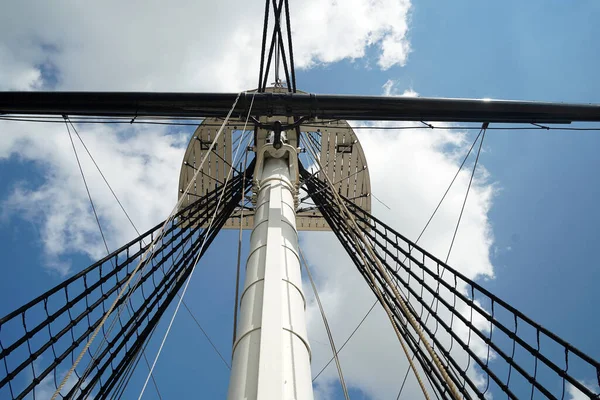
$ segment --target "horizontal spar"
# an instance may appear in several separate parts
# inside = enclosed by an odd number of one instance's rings
[[[344,95],[325,95],[290,93],[258,93],[246,92],[241,95],[233,115],[245,116],[254,95],[252,114],[256,116],[270,116],[274,115],[316,117],[323,119],[411,121],[487,122],[494,123],[566,123],[579,121],[600,122],[600,104],[574,104],[477,99],[424,98]],[[181,117],[225,117],[239,94],[235,93],[169,93],[147,92],[16,92],[0,92],[0,114],[77,115],[114,117],[119,116],[141,117],[156,116],[176,118]]]

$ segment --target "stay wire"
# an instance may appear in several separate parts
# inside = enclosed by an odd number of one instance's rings
[[[378,303],[378,301],[376,301],[371,307],[357,326],[334,355],[329,361],[319,372],[312,380],[312,382],[315,382],[318,378],[327,368],[330,364],[330,363],[334,361],[337,356],[346,345],[360,327],[365,320]]]
[[[483,134],[479,146],[474,165],[472,171],[467,189],[461,209],[454,232],[450,246],[445,261],[447,265],[455,240],[462,218],[471,187],[476,170],[482,147],[485,137],[487,127],[484,123]]]
[[[231,367],[224,357],[210,338],[206,331],[203,328],[199,322],[191,311],[188,307],[186,303],[182,301],[183,306],[187,309],[192,318],[198,327],[202,332],[212,347],[219,356],[220,358],[228,369],[231,370]]]
[[[78,166],[79,170],[81,174],[90,204],[97,224],[100,232],[103,243],[108,255],[110,253],[104,233],[102,229],[96,209],[85,177],[78,155],[67,120],[67,117],[65,117],[65,124],[72,147]]]
[[[137,229],[130,216],[125,209],[123,205],[114,191],[107,179],[88,148],[75,127],[69,117],[65,120],[67,120],[73,129],[76,135],[93,163],[118,204],[139,237],[141,235],[138,229]]]
[[[256,90],[259,92],[263,92],[265,87],[262,87],[263,76],[266,47],[267,34],[268,28],[269,12],[270,0],[266,0],[264,18],[263,33],[261,51],[261,55],[259,73],[258,89]]]
[[[462,162],[450,183],[436,207],[432,213],[424,227],[421,231],[415,242],[417,244],[429,226],[446,197],[460,173],[463,168],[479,138],[484,130],[482,127],[479,132],[462,161]]]
[[[238,306],[239,298],[239,290],[241,267],[241,260],[242,238],[242,228],[244,217],[244,207],[241,207],[239,222],[239,230],[237,252],[236,280],[235,286],[234,307],[233,326],[232,345],[232,349],[234,348],[237,334],[237,319],[239,304]],[[242,193],[245,193],[245,169],[244,174],[242,178]],[[247,159],[248,149],[246,149],[245,154],[244,166],[248,165],[247,164]]]
[[[333,356],[335,360],[339,378],[343,393],[346,400],[350,399],[347,387],[344,378],[335,344],[328,321],[318,293],[318,291],[310,270],[309,265],[300,246],[299,247],[299,253],[314,293],[328,337]]]
[[[513,131],[579,131],[583,132],[592,131],[600,131],[600,126],[588,127],[569,127],[561,126],[559,127],[539,125],[534,123],[528,123],[528,126],[510,126],[504,127],[500,126],[488,127],[487,130]],[[436,129],[469,131],[474,130],[480,130],[479,126],[410,126],[379,126],[365,125],[363,126],[352,126],[352,130],[408,130],[415,129],[419,130],[423,129],[430,130]],[[136,119],[133,123],[139,125],[191,126],[196,127],[200,125],[208,127],[213,126],[221,126],[214,124],[202,124],[202,121],[190,123],[182,122],[174,122],[182,120],[197,120],[200,118],[190,117],[153,117],[152,120]],[[131,117],[105,117],[99,116],[93,117],[77,116],[71,119],[74,123],[83,124],[127,124],[131,125]],[[26,117],[18,116],[12,116],[7,114],[7,116],[0,117],[0,121],[25,122],[50,123],[63,123],[61,116],[54,119],[50,116],[41,116],[37,118],[27,115]],[[303,124],[302,126],[306,128],[310,127],[323,128],[323,125],[317,125]],[[324,124],[339,121],[337,119],[319,121]],[[170,122],[159,122],[161,121],[172,121]]]

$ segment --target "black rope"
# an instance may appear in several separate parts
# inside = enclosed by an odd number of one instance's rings
[[[285,76],[288,89],[288,92],[292,92],[290,85],[290,75],[287,63],[285,52],[285,47],[283,41],[283,37],[281,29],[281,13],[283,5],[283,2],[280,0],[280,4],[277,8],[276,0],[272,0],[273,8],[277,10],[275,23],[275,27],[277,39],[276,47],[280,50],[276,54],[280,55],[283,62]],[[276,63],[280,62],[277,58]],[[278,65],[275,67],[278,68]]]
[[[268,29],[269,9],[269,0],[266,0],[265,3],[264,24],[263,28],[263,32],[261,50],[260,63],[259,74],[258,87],[257,92],[264,92],[264,88],[262,85],[263,78],[264,64],[266,45],[267,33]]]
[[[285,49],[282,37],[281,32],[279,34],[278,44],[280,51],[281,58],[283,63],[284,71],[286,79],[288,90],[288,92],[292,92],[292,89],[289,84],[290,80],[290,74],[289,72],[287,60],[284,49]]]
[[[289,7],[288,1],[280,0],[272,0],[272,5],[274,16],[274,27],[271,36],[271,40],[265,66],[265,58],[267,37],[269,10],[270,7],[269,0],[267,0],[265,7],[265,17],[263,27],[263,33],[259,74],[258,92],[264,92],[267,85],[269,73],[275,52],[276,74],[276,80],[278,79],[279,57],[283,63],[285,77],[287,84],[288,92],[296,93],[296,77],[294,65],[293,48]],[[288,63],[282,30],[281,14],[285,7],[285,12],[287,36],[289,55],[289,66]]]
[[[488,124],[486,123],[483,128],[483,135],[481,139],[475,161],[465,195],[464,200],[462,204],[461,209],[454,232],[452,238],[450,246],[447,254],[445,262],[447,263],[449,259],[455,240],[462,218],[468,197],[472,184],[473,179],[475,174],[481,151],[485,136]]]
[[[600,127],[595,127],[541,126],[528,124],[532,126],[490,126],[486,130],[516,131],[537,131],[541,130],[548,131],[600,131]],[[393,130],[430,129],[457,130],[465,131],[474,130],[480,130],[481,126],[432,126],[432,128],[425,126],[382,126],[360,125],[351,127],[354,130]],[[131,117],[125,117],[129,119],[119,119],[119,117],[91,117],[80,116],[69,118],[71,122],[79,124],[125,124],[130,125],[130,121]],[[202,121],[192,123],[178,122],[158,122],[161,121],[171,121],[186,120],[180,116],[175,119],[171,117],[155,117],[156,121],[151,121],[140,119],[136,119],[135,124],[140,125],[190,126],[196,127],[202,124]],[[52,116],[45,116],[37,118],[34,116],[22,117],[4,116],[0,120],[18,122],[60,123],[64,123],[61,116],[60,119],[53,119]],[[303,124],[301,128],[323,128],[327,124],[338,120],[322,121],[322,125],[308,124]],[[222,125],[207,124],[203,126],[213,126],[218,127]],[[197,120],[197,118],[189,118],[193,120]]]
[[[69,125],[70,125],[90,158],[122,210],[138,235],[141,233],[139,232],[109,183],[75,127],[71,121],[66,117],[64,122],[68,122],[67,129],[69,136],[75,155],[83,180],[94,215],[108,255],[110,252],[97,214],[94,205],[85,177],[83,170],[80,163],[78,155],[69,130]],[[158,386],[153,373],[151,378],[159,399],[162,399]],[[53,371],[55,386],[57,386],[56,369]],[[103,325],[102,328],[103,336],[106,337],[105,327]],[[148,361],[145,354],[142,354],[149,369]],[[52,344],[53,354],[56,359],[56,354],[54,348],[54,344]],[[51,337],[52,335],[50,325],[48,325],[48,330]],[[88,301],[86,296],[86,306],[89,307]],[[103,302],[103,313],[105,313],[105,307]],[[119,322],[122,326],[120,317],[119,316]],[[133,308],[130,300],[129,305]],[[89,323],[89,314],[88,316],[88,325]]]
[[[289,1],[285,0],[286,29],[287,29],[288,42],[290,62],[290,69],[292,81],[291,84],[292,93],[296,93],[297,90],[294,60],[293,46],[291,30],[290,14],[289,5]],[[290,85],[288,82],[288,88]]]
[[[394,279],[423,311],[419,312],[412,305],[409,310],[431,342],[440,358],[447,361],[446,371],[464,396],[472,394],[481,399],[490,390],[500,390],[510,398],[530,396],[532,389],[549,398],[561,398],[565,387],[568,382],[589,397],[594,397],[599,395],[587,388],[569,371],[577,371],[583,377],[597,375],[600,370],[600,363],[561,339],[497,297],[392,229],[345,198],[346,205],[358,223],[359,232],[364,235],[374,248],[376,256]],[[313,199],[359,270],[370,267],[374,275],[378,269],[361,264],[353,254],[359,244],[353,242],[351,232],[355,227],[348,224],[348,218],[341,215],[330,190],[324,190],[315,195]],[[466,374],[473,369],[471,362],[490,379],[480,388]],[[455,359],[455,350],[451,350],[450,340],[458,345],[468,358],[466,365],[459,365]],[[460,321],[474,339],[462,339],[451,324],[453,320]],[[433,317],[442,329],[434,332],[424,321],[423,312]],[[535,331],[538,339],[533,343],[518,334],[523,331],[523,326]],[[485,355],[476,354],[470,346],[475,339],[488,348]],[[555,348],[562,348],[565,355],[561,365],[551,353]],[[430,296],[443,307],[444,314],[429,305],[425,295]],[[394,305],[397,300],[389,290],[379,282],[368,282],[370,286],[378,283]],[[485,332],[474,323],[475,318],[486,321],[489,332]],[[326,187],[326,183],[312,179],[309,184],[316,190]],[[529,390],[511,377],[516,374],[531,385]],[[523,366],[534,362],[545,368],[538,367],[532,374]],[[512,345],[512,350],[509,354],[500,346],[508,340]],[[425,360],[424,371],[435,381],[434,371],[427,369]],[[456,305],[456,300],[468,310],[465,316]],[[441,268],[450,275],[450,279],[442,279]],[[497,355],[493,363],[489,360],[490,350]],[[482,304],[490,304],[492,312],[485,310]],[[448,300],[446,293],[456,297],[454,302]],[[546,385],[559,379],[562,385]],[[438,284],[443,288],[442,294],[434,288]],[[515,359],[516,347],[521,355]],[[403,261],[403,257],[408,258],[410,265]],[[371,265],[376,260],[367,259]],[[398,319],[402,319],[404,315],[398,314]],[[412,339],[407,335],[407,343]]]
[[[323,215],[334,232],[338,237],[343,246],[347,251],[356,265],[361,265],[359,271],[363,276],[373,291],[375,283],[371,281],[369,276],[364,269],[369,267],[362,264],[362,261],[356,251],[350,244],[353,240],[352,236],[349,232],[348,227],[344,225],[336,214],[329,211],[323,210]],[[435,373],[431,375],[426,375],[432,386],[438,387],[439,385],[435,379]],[[427,370],[426,364],[429,360],[419,357],[418,360],[424,370]],[[384,283],[378,275],[375,275],[377,282],[385,288],[387,293],[387,288]],[[398,327],[401,332],[405,331],[403,326],[399,324],[399,319],[394,321],[394,324]],[[386,297],[386,302],[392,309],[396,308],[394,304],[389,303],[388,297]],[[412,350],[413,346],[412,341],[407,341]],[[421,355],[422,353],[422,349],[414,349]],[[443,390],[439,390],[435,392],[437,398],[438,396],[437,392],[443,393]],[[371,272],[376,272],[372,270]]]
[[[0,319],[0,364],[5,366],[0,372],[0,396],[19,400],[30,395],[41,382],[72,365],[75,353],[84,345],[103,317],[106,303],[111,304],[131,275],[140,259],[164,224],[159,224],[102,259]],[[139,272],[140,276],[117,302],[115,310],[127,305],[133,312],[130,317],[123,317],[107,339],[104,347],[95,344],[82,361],[82,365],[89,365],[84,374],[75,371],[76,384],[67,395],[60,393],[60,398],[83,398],[92,392],[97,399],[121,393],[137,366],[148,338],[189,272],[200,243],[207,240],[200,256],[204,253],[232,212],[243,198],[241,175],[236,175],[225,188],[224,196],[228,201],[220,205],[213,229],[208,233],[202,228],[214,213],[222,188],[218,188],[181,210],[165,228],[161,239],[156,242],[151,262]],[[26,387],[15,388],[14,380],[29,381]],[[34,363],[36,367],[33,381],[30,376]],[[248,167],[249,175],[254,170],[252,161]]]
[[[458,169],[446,190],[418,236],[415,242],[417,244],[429,226],[454,183],[460,173],[479,138],[483,130],[481,127],[479,132],[462,161]],[[375,300],[375,301],[342,345],[338,350],[338,354],[352,338],[368,317],[379,301]],[[403,390],[408,376],[410,372],[410,367],[408,367],[403,379],[397,398],[399,398]],[[310,193],[301,199],[303,200],[321,192],[327,190],[328,186],[323,186],[322,188]],[[313,379],[313,383],[330,364],[334,359],[332,357]],[[304,178],[305,182],[309,181],[315,177],[319,171],[317,171]],[[307,136],[312,139],[311,135]]]
[[[68,121],[90,158],[117,202],[133,228],[138,235],[141,234],[130,217],[99,166],[93,156],[75,127],[70,120]],[[183,304],[186,310],[212,347],[224,363],[229,370],[231,368],[225,360],[223,356],[214,344],[193,313],[184,301]],[[159,398],[162,398],[153,373],[151,376],[152,381]],[[140,353],[144,359],[149,370],[151,368],[143,350]],[[194,167],[186,163],[185,164],[195,169]],[[133,305],[129,305],[133,310]],[[220,186],[224,184],[220,182]],[[102,312],[105,312],[104,307]],[[201,171],[199,172],[203,173],[205,172]],[[55,370],[54,374],[56,374]]]
[[[68,121],[79,140],[93,163],[100,174],[105,183],[121,209],[132,226],[139,237],[140,233],[138,229],[137,229],[130,216],[125,209],[123,205],[116,194],[94,158],[77,130],[69,118],[67,118]]]
[[[272,34],[268,57],[267,58],[267,62],[263,77],[262,88],[265,89],[268,81],[268,74],[270,70],[274,49],[278,42],[278,35],[277,24],[279,23],[280,15],[282,10],[283,0],[279,0],[279,5],[274,9],[275,21],[276,26],[275,27]]]
[[[433,219],[462,169],[479,138],[482,133],[485,137],[485,130],[488,126],[487,125],[481,128],[477,136],[473,142],[462,162],[453,178],[424,227],[414,243],[418,243],[420,239]],[[460,223],[473,178],[478,161],[483,141],[482,137],[469,183],[456,226],[446,260],[447,262],[454,243],[454,242]],[[403,391],[408,376],[411,370],[408,368],[404,376],[397,398],[399,399]],[[425,323],[426,325],[429,316],[425,319]]]
[[[343,220],[339,215],[339,211],[333,204],[333,198],[321,193],[314,200],[320,204],[330,204],[329,209],[323,205],[322,211],[323,215],[334,232],[346,250],[373,291],[376,283],[371,281],[369,275],[365,272],[365,268],[370,268],[379,285],[383,287],[385,293],[393,299],[393,294],[379,275],[376,269],[372,268],[373,261],[368,265],[363,264],[362,259],[357,256],[357,251],[350,243],[354,242],[354,237],[358,233]],[[443,381],[437,370],[432,367],[433,362],[425,352],[417,346],[413,351],[418,352],[418,360],[421,366],[424,371],[431,371],[431,374],[426,374],[427,378],[433,386],[437,376],[439,381],[437,388],[438,395],[442,397],[447,390]],[[390,304],[390,308],[397,311],[399,308],[397,303]],[[410,333],[407,333],[407,343],[411,343],[413,339]],[[402,315],[396,315],[397,321],[402,321]],[[400,326],[400,332],[408,332]],[[470,397],[464,392],[466,398]],[[412,350],[414,348],[409,344]],[[355,247],[358,244],[354,243]],[[366,256],[369,259],[368,253]]]

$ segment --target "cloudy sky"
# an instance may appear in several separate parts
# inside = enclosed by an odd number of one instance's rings
[[[507,1],[493,5],[461,1],[445,4],[427,0],[334,1],[312,0],[291,3],[299,89],[312,92],[518,99],[600,103],[600,55],[598,48],[600,5],[597,1],[576,2]],[[600,192],[597,132],[525,131],[489,131],[484,144],[478,171],[449,263],[598,360],[600,325],[596,319],[600,276],[595,249],[600,217],[596,199]],[[238,91],[256,87],[263,2],[227,0],[219,2],[197,1],[154,2],[19,2],[5,8],[0,17],[0,90]],[[63,124],[0,123],[0,244],[5,255],[0,282],[0,314],[4,314],[105,254]],[[443,130],[394,132],[361,130],[358,135],[368,157],[373,192],[389,209],[374,201],[374,213],[411,239],[416,239],[474,138],[473,132]],[[179,168],[192,129],[93,125],[77,127],[138,228],[147,229],[166,217],[175,203]],[[230,374],[189,318],[179,314],[155,372],[163,398],[224,398]],[[369,309],[374,298],[331,234],[301,234],[301,245],[311,261],[336,342],[343,342]],[[377,308],[340,356],[352,398],[389,399],[396,396],[406,363],[383,312]],[[230,353],[236,232],[223,232],[199,266],[186,299],[224,355]],[[87,158],[81,159],[111,249],[136,236]],[[463,172],[420,244],[442,258],[447,252],[468,181],[468,172]],[[314,375],[331,355],[314,303],[308,309]],[[318,398],[341,398],[333,364],[314,384]],[[137,397],[146,373],[140,368],[128,393]],[[405,399],[418,389],[410,378]],[[594,376],[580,376],[581,380],[592,386]],[[143,398],[157,398],[150,389]]]

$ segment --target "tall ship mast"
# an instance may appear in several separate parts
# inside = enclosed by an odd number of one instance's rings
[[[201,120],[190,139],[181,164],[176,205],[164,221],[55,286],[0,318],[0,399],[123,399],[135,373],[144,377],[139,399],[156,387],[154,372],[178,312],[191,312],[184,300],[192,277],[218,234],[226,229],[237,233],[235,295],[230,359],[222,359],[230,370],[228,400],[314,400],[314,376],[323,372],[314,369],[306,319],[307,291],[313,289],[325,326],[342,397],[351,398],[339,354],[344,346],[335,342],[297,232],[328,232],[338,240],[376,300],[373,307],[383,312],[409,366],[398,374],[399,385],[412,379],[424,399],[483,399],[495,396],[563,399],[567,384],[589,398],[600,398],[600,362],[532,319],[451,264],[404,235],[374,213],[370,171],[365,152],[353,125],[359,121],[411,124],[419,123],[431,130],[444,123],[467,123],[479,132],[468,153],[476,157],[471,177],[472,181],[487,130],[499,125],[531,124],[549,130],[556,124],[600,121],[600,105],[491,100],[339,95],[318,95],[297,89],[289,3],[266,1],[257,88],[238,93],[72,92],[0,92],[0,115],[10,120],[62,121],[66,127],[87,189],[87,183],[73,139],[79,137],[77,123],[114,121],[163,123]],[[148,343],[157,340],[156,351],[149,352]],[[40,394],[40,387],[51,387],[51,393]],[[591,385],[582,381],[591,377],[598,381]],[[248,257],[242,258],[242,247],[248,247]]]

